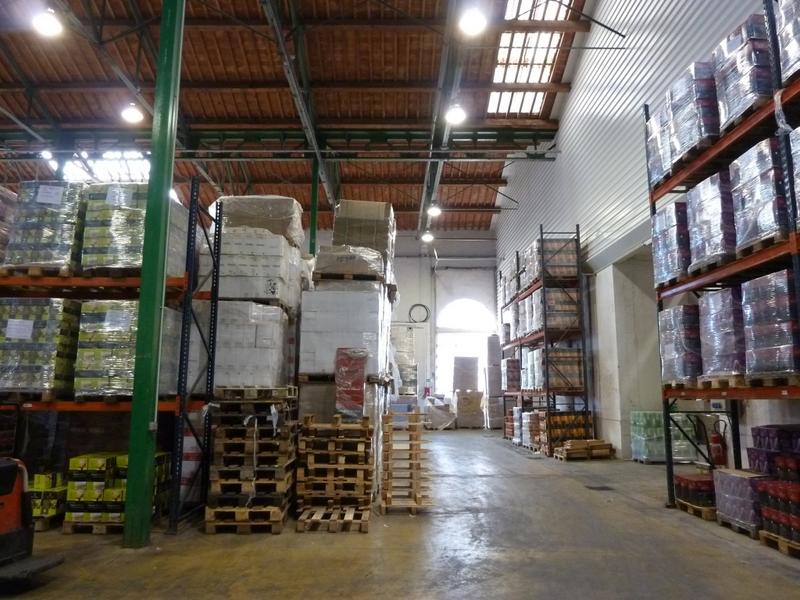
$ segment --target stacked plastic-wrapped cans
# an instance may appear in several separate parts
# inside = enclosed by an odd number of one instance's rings
[[[694,271],[708,265],[729,260],[735,256],[736,236],[729,176],[727,172],[722,172],[705,180],[686,193],[687,217],[689,232],[691,261],[688,271]]]
[[[676,498],[683,501],[696,506],[711,507],[715,506],[715,494],[714,483],[712,475],[703,473],[704,474],[674,474],[674,489]]]
[[[704,376],[728,376],[745,374],[745,347],[744,328],[740,288],[735,286],[703,294],[699,300],[701,355]]]
[[[800,0],[779,0],[776,12],[776,18],[780,50],[781,73],[784,82],[788,81],[800,68]]]
[[[715,469],[713,473],[717,512],[718,517],[725,522],[735,524],[748,529],[757,530],[761,525],[760,507],[758,501],[757,482],[763,480],[765,476],[746,471],[731,469]]]
[[[780,167],[779,148],[777,138],[770,138],[757,144],[731,163],[730,170],[731,193],[733,202],[737,250],[744,250],[765,239],[786,237],[788,229],[788,221],[786,201],[783,191],[783,172]]]
[[[653,186],[661,182],[671,167],[672,162],[671,157],[670,136],[668,112],[668,107],[665,105],[653,111],[646,125],[646,144],[649,180],[650,185]]]
[[[771,374],[788,374],[798,372],[798,326],[793,277],[790,269],[777,272],[742,283],[742,305],[744,325],[746,356],[746,373],[750,375]]]
[[[667,95],[667,104],[669,112],[669,123],[671,162],[676,162],[685,156],[688,152],[719,135],[719,119],[714,74],[714,64],[710,62],[695,62],[685,69],[680,77],[671,85]]]
[[[6,249],[8,243],[11,224],[12,223],[17,202],[17,195],[4,187],[0,186],[0,263],[4,260]]]
[[[690,245],[686,203],[681,200],[658,208],[652,219],[652,249],[654,265],[654,280],[656,285],[662,285],[686,275],[690,262]]]
[[[83,222],[81,195],[83,184],[58,181],[23,182],[20,187],[16,211],[8,242],[4,264],[9,267],[38,267],[59,270],[65,275],[76,271],[80,263]]]
[[[662,367],[662,380],[666,382],[685,382],[693,379],[702,374],[702,368],[699,327],[699,310],[697,305],[678,305],[662,310],[659,314],[660,348]]]
[[[663,462],[665,458],[665,446],[663,420],[663,414],[659,411],[631,411],[630,415],[631,423],[631,440],[632,458],[637,461],[652,462]],[[697,452],[690,442],[681,433],[677,426],[671,425],[670,429],[671,433],[673,460],[677,462],[691,462],[697,459]],[[692,432],[693,428],[688,415],[676,413],[671,416],[686,433]]]
[[[719,111],[720,127],[723,130],[758,102],[769,98],[772,93],[771,73],[766,24],[764,14],[753,14],[722,41],[713,52],[716,88]]]
[[[544,327],[545,311],[548,329],[575,329],[579,326],[578,309],[578,290],[574,288],[547,288],[544,293],[542,287],[531,294],[531,302],[529,310],[530,331],[535,332],[541,331]]]

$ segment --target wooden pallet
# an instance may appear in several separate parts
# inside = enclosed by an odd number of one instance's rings
[[[215,399],[222,401],[243,402],[254,402],[263,401],[267,402],[292,398],[298,397],[298,388],[295,386],[290,386],[271,388],[248,386],[235,387],[231,386],[217,386],[215,389]]]
[[[380,282],[384,282],[384,276],[381,274],[359,274],[337,273],[318,272],[314,271],[312,275],[313,281],[328,280],[363,281]]]
[[[124,527],[124,523],[110,523],[90,522],[64,521],[62,528],[62,534],[90,533],[96,535],[119,534],[123,533]]]
[[[242,454],[277,453],[289,456],[294,453],[295,448],[294,441],[290,439],[272,439],[268,437],[255,439],[251,436],[250,438],[222,439],[214,439],[214,453],[219,454]]]
[[[302,428],[302,436],[306,438],[313,437],[321,437],[358,438],[371,441],[374,429],[370,424],[369,417],[365,417],[356,423],[347,423],[342,421],[341,415],[335,415],[329,423],[319,423],[314,420],[314,415],[305,415],[303,419]]]
[[[752,255],[752,254],[771,246],[786,241],[788,238],[787,233],[778,231],[763,238],[749,242],[744,246],[737,245],[736,255],[737,259]]]
[[[762,529],[759,533],[759,537],[761,544],[776,549],[785,555],[796,558],[800,558],[800,543],[792,541]]]
[[[368,533],[370,509],[359,509],[354,507],[336,508],[311,507],[302,511],[297,520],[296,532],[327,532],[331,533],[344,532],[355,532]]]
[[[124,278],[141,277],[141,267],[126,267],[88,266],[90,267],[83,266],[81,275],[88,278],[93,277],[120,278]]]
[[[720,134],[723,135],[728,133],[762,107],[772,101],[772,96],[757,96],[754,100],[752,105],[745,110],[741,115],[739,115],[723,126],[720,126]]]
[[[290,490],[293,484],[293,474],[289,474],[285,479],[279,480],[252,480],[248,481],[226,480],[213,480],[209,482],[209,493],[222,496],[229,495],[246,495],[250,494],[263,495],[280,494],[285,493]]]
[[[663,388],[668,389],[691,389],[696,387],[696,379],[692,378],[689,378],[684,380],[676,380],[662,381]]]
[[[236,467],[273,467],[277,468],[284,467],[290,463],[291,459],[287,453],[277,452],[261,452],[254,455],[253,453],[233,453],[215,454],[214,459],[214,464],[219,467],[227,468]]]
[[[4,402],[18,404],[23,404],[27,402],[53,402],[59,399],[70,399],[69,394],[65,393],[52,391],[32,392],[26,392],[14,391],[8,392],[0,393],[0,397]]]
[[[734,256],[732,255],[715,256],[713,259],[707,260],[699,264],[691,264],[688,268],[688,272],[690,276],[695,276],[712,271],[734,260]]]
[[[284,522],[228,522],[206,521],[204,524],[204,530],[206,534],[221,534],[232,533],[242,535],[268,533],[276,535],[281,533],[284,526]]]
[[[316,383],[331,383],[335,382],[335,375],[331,373],[305,373],[296,375],[299,383],[311,384]],[[392,381],[390,377],[376,374],[367,374],[365,380],[368,384],[387,385]]]
[[[258,494],[254,496],[250,494],[208,494],[206,503],[208,507],[217,508],[247,507],[251,508],[270,507],[278,506],[284,507],[288,504],[292,497],[291,490],[287,492],[267,494]]]
[[[231,441],[253,441],[255,437],[260,441],[270,440],[274,442],[279,441],[285,441],[295,443],[290,438],[276,437],[272,434],[276,433],[271,422],[264,424],[260,419],[257,427],[252,424],[246,426],[240,423],[235,425],[226,425],[217,427],[215,435],[215,443],[220,440]],[[297,428],[296,424],[292,425],[286,423],[283,427],[279,426],[279,430],[289,428]]]
[[[734,519],[725,516],[717,512],[716,516],[716,520],[719,525],[727,527],[736,532],[746,534],[755,540],[759,539],[759,526],[751,524],[746,524]]]
[[[61,526],[65,515],[62,512],[61,514],[44,516],[36,516],[33,518],[34,522],[34,530],[37,532],[46,531]]]
[[[678,507],[683,511],[707,521],[716,521],[716,507],[712,507],[698,506],[679,499],[674,500]]]
[[[689,278],[687,273],[683,273],[675,277],[671,278],[670,277],[667,281],[656,284],[656,289],[659,290],[676,285],[685,281]]]
[[[800,385],[800,374],[754,374],[746,377],[747,383],[747,387],[769,387],[796,386]]]
[[[33,278],[42,277],[56,277],[69,278],[76,274],[74,269],[69,265],[55,267],[39,266],[19,266],[21,267],[10,266],[0,267],[0,277],[4,277],[25,276]]]
[[[269,480],[282,479],[293,473],[295,469],[294,464],[296,459],[292,458],[283,464],[278,466],[234,466],[212,465],[210,468],[210,481],[221,480],[251,480],[255,479],[264,480]]]
[[[298,450],[308,453],[337,453],[341,452],[356,453],[365,453],[369,454],[371,450],[371,439],[361,438],[322,438],[302,435],[299,437]]]
[[[723,389],[743,387],[747,387],[745,377],[741,375],[734,375],[722,376],[705,375],[697,378],[697,386],[701,389]]]
[[[286,505],[282,506],[237,507],[206,507],[205,512],[205,521],[215,523],[240,522],[251,523],[285,523],[288,511]]]

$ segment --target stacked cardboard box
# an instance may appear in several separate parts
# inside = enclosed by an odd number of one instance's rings
[[[567,440],[584,440],[593,439],[593,418],[591,412],[575,411],[563,410],[565,411],[534,411],[540,421],[536,430],[538,434],[538,439],[534,439],[535,447],[550,457],[555,449],[562,446]]]
[[[63,516],[65,512],[67,493],[67,486],[64,481],[62,473],[56,472],[34,474],[30,482],[31,484],[29,489],[31,497],[32,513],[37,531],[49,529],[52,524]]]
[[[651,112],[650,118],[646,123],[646,149],[649,179],[650,186],[654,186],[662,181],[670,169],[672,164],[669,122],[669,105],[662,105]]]
[[[337,209],[334,223],[333,238],[333,244],[370,248],[381,253],[384,259],[385,281],[389,283],[394,281],[393,268],[396,232],[396,224],[392,207],[390,203],[347,200],[342,200]]]
[[[520,391],[521,381],[521,367],[519,359],[507,358],[503,358],[501,364],[501,369],[502,389],[507,392],[516,392]]]
[[[689,270],[693,272],[707,266],[728,261],[735,256],[736,236],[729,173],[724,171],[701,182],[687,193],[687,212],[689,231],[691,259]]]
[[[457,391],[454,395],[456,409],[457,427],[473,429],[484,427],[483,392],[475,391]]]
[[[224,221],[223,226],[226,233],[230,228],[249,227],[269,231],[278,236],[282,236],[296,248],[302,248],[304,241],[304,234],[302,224],[302,207],[295,199],[283,196],[269,195],[261,196],[252,195],[248,196],[224,196],[218,199],[224,206]]]
[[[105,300],[83,302],[81,312],[77,356],[75,362],[75,397],[98,397],[132,396],[136,353],[136,341],[138,329],[138,301]],[[180,313],[170,308],[164,308],[162,327],[162,345],[159,384],[159,395],[171,395],[176,393],[181,320]]]
[[[125,517],[125,496],[127,480],[128,455],[110,452],[101,452],[70,457],[68,464],[66,508],[64,526],[64,533],[78,533],[83,532],[104,533],[121,532]],[[163,511],[169,489],[170,463],[169,453],[157,452],[155,457],[153,497],[153,512],[156,516]]]
[[[562,238],[551,237],[543,239],[538,238],[533,241],[530,252],[530,282],[536,281],[544,275],[552,279],[573,279],[578,277],[577,269],[578,259],[575,238],[571,237]]]
[[[127,182],[91,184],[82,191],[82,197],[86,207],[81,263],[83,270],[88,273],[99,272],[103,269],[120,270],[137,270],[141,267],[148,184]],[[186,266],[186,248],[188,224],[188,210],[177,202],[170,201],[170,209],[166,273],[170,276],[182,276]]]
[[[281,533],[291,502],[296,469],[298,421],[298,401],[295,387],[271,390],[243,386],[218,389],[216,402],[220,407],[213,416],[214,430],[214,455],[210,473],[210,485],[205,517],[205,532],[210,533]]]
[[[534,372],[532,386],[536,390],[541,390],[578,392],[583,390],[583,371],[582,352],[580,348],[573,348],[551,347],[546,352],[540,348],[531,351]]]
[[[665,446],[663,420],[663,415],[661,411],[631,411],[630,415],[631,423],[631,441],[632,459],[644,463],[661,462],[665,461]],[[687,432],[694,430],[688,415],[675,413],[671,416],[678,426],[671,425],[671,434],[673,458],[674,462],[693,462],[697,457],[697,452],[688,440],[681,433],[679,427]]]
[[[38,268],[57,271],[64,276],[74,273],[79,269],[83,231],[84,207],[81,197],[82,183],[49,182],[25,182],[21,183],[13,224],[9,236],[4,265],[8,268]]]
[[[5,298],[0,300],[0,392],[44,393],[51,397],[67,396],[72,393],[80,312],[80,304],[76,301],[57,299],[33,299]]]
[[[577,329],[579,324],[578,306],[579,300],[579,290],[575,288],[539,288],[530,295],[531,303],[530,332],[537,332],[544,329],[546,317],[547,329]]]

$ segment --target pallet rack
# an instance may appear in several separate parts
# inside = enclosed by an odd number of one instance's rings
[[[218,202],[216,214],[212,215],[199,204],[200,180],[193,176],[189,206],[186,270],[183,277],[167,277],[165,302],[181,308],[182,316],[177,394],[174,399],[160,399],[157,407],[158,413],[174,415],[174,442],[171,459],[172,486],[170,493],[168,533],[176,533],[178,521],[189,514],[183,512],[180,494],[184,425],[188,426],[200,445],[203,456],[201,472],[203,480],[202,490],[206,490],[210,449],[202,440],[210,438],[210,424],[207,414],[204,419],[203,435],[195,430],[188,419],[188,412],[202,410],[213,398],[214,357],[216,342],[216,315],[221,239],[221,227],[215,227],[213,237],[204,229],[203,234],[214,258],[212,272],[203,276],[211,278],[210,313],[207,336],[202,330],[200,321],[192,306],[200,276],[195,258],[197,228],[201,214],[212,223],[221,223],[223,204]],[[11,275],[0,278],[0,297],[69,298],[85,300],[102,300],[139,299],[141,277],[40,277]],[[23,399],[0,399],[0,411],[16,411],[18,423],[27,412],[58,412],[131,413],[132,401],[105,402],[101,401],[51,400],[37,399],[35,394],[25,394]],[[190,341],[193,327],[200,336],[208,357],[205,379],[207,387],[204,397],[198,397],[192,392],[200,381],[188,383],[188,364]]]
[[[779,151],[784,178],[783,185],[792,229],[789,238],[700,274],[685,277],[679,282],[661,287],[657,291],[658,311],[664,307],[664,300],[681,295],[738,283],[782,269],[792,269],[796,291],[800,289],[800,247],[797,229],[798,204],[794,184],[794,168],[788,130],[780,128],[776,115],[783,114],[788,122],[794,126],[800,125],[800,79],[795,79],[783,86],[773,0],[763,0],[768,33],[774,98],[753,110],[737,124],[691,158],[672,170],[669,176],[655,185],[649,184],[649,202],[651,216],[655,214],[658,203],[670,194],[681,193],[723,169],[727,169],[730,163],[751,147],[766,138],[778,135]],[[773,399],[800,399],[800,386],[778,385],[759,387],[732,387],[720,389],[700,389],[696,388],[674,389],[664,386],[662,392],[667,488],[667,507],[676,507],[673,483],[674,467],[672,448],[671,423],[691,443],[712,470],[714,466],[706,449],[697,444],[694,438],[680,427],[672,416],[676,414],[699,415],[727,415],[730,420],[734,466],[741,469],[741,444],[739,426],[739,401],[744,400]],[[677,403],[681,400],[717,400],[726,402],[728,406],[719,410],[681,410]],[[645,124],[649,119],[649,107],[644,105]],[[645,156],[649,159],[647,147],[645,143]]]
[[[543,330],[514,339],[502,345],[503,358],[521,358],[521,348],[542,349],[544,362],[544,387],[540,390],[522,390],[518,392],[503,391],[503,415],[507,415],[507,400],[512,398],[515,406],[544,410],[548,427],[551,414],[566,406],[582,417],[586,438],[591,437],[592,425],[590,415],[590,402],[587,390],[588,376],[588,365],[584,308],[584,280],[579,226],[572,232],[546,231],[540,224],[539,235],[543,255],[534,259],[541,261],[540,276],[523,288],[521,284],[521,275],[526,271],[520,261],[520,251],[515,252],[515,271],[510,275],[517,290],[511,298],[502,305],[501,312],[518,304],[538,290],[542,292],[542,305],[547,307],[547,290],[558,289],[565,293],[569,289],[576,289],[577,328],[557,329],[548,324],[548,310],[542,309]],[[556,345],[565,343],[581,349],[581,370],[583,385],[579,388],[567,390],[555,388],[550,385],[550,370],[553,366],[551,351]],[[576,277],[558,277],[550,273],[553,261],[558,254],[573,250],[576,257],[575,269]],[[545,249],[545,241],[556,238],[567,238],[572,240],[548,258],[548,253]],[[548,447],[543,449],[548,454],[552,454],[553,444],[548,438]],[[498,279],[499,287],[503,287],[503,276],[501,272]]]

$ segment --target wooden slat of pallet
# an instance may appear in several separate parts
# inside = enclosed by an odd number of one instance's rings
[[[284,522],[225,522],[207,521],[204,525],[205,534],[214,534],[233,533],[241,535],[260,533],[280,534],[284,526]]]
[[[370,510],[353,507],[340,508],[310,507],[302,511],[297,520],[296,531],[301,532],[325,531],[330,533],[345,532],[368,532]]]
[[[683,511],[707,521],[716,521],[716,507],[710,507],[698,506],[676,498],[676,505]]]
[[[800,558],[800,543],[792,541],[762,529],[759,533],[759,537],[761,544],[776,549],[785,555],[796,558]]]
[[[235,402],[250,401],[264,401],[268,403],[275,400],[291,398],[296,398],[298,394],[298,388],[295,386],[288,386],[269,388],[250,386],[217,386],[215,389],[215,396],[217,400],[222,402],[229,401]]]
[[[77,521],[65,521],[62,526],[62,534],[89,533],[99,535],[123,533],[124,527],[123,523],[80,522]]]
[[[734,519],[721,514],[717,511],[716,516],[716,520],[719,525],[727,527],[736,532],[749,535],[753,539],[759,539],[759,526],[752,524],[746,524]]]
[[[285,522],[287,511],[286,507],[269,506],[261,507],[209,507],[207,506],[205,510],[205,520],[208,522],[215,522],[219,523],[228,522],[249,522],[253,523],[268,522]]]

